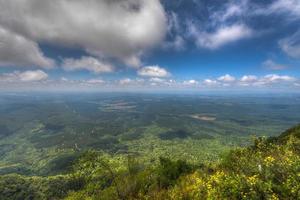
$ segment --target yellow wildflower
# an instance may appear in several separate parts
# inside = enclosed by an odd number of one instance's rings
[[[271,197],[272,200],[279,200],[278,196],[277,195],[273,193]]]
[[[255,185],[256,184],[258,180],[257,175],[253,175],[255,176],[248,177],[247,180],[250,184],[251,185]]]
[[[276,159],[271,156],[269,156],[265,158],[264,161],[266,164],[267,165],[271,165],[275,160]]]

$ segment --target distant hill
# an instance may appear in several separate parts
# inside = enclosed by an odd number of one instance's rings
[[[274,143],[280,144],[285,143],[292,137],[294,137],[296,139],[300,139],[300,124],[298,125],[293,127],[285,131],[280,135],[277,137],[270,137],[268,140],[269,142]]]

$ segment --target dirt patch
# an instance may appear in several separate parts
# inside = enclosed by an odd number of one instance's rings
[[[216,119],[217,118],[213,116],[209,116],[196,114],[194,115],[190,115],[191,118],[203,121],[215,121]]]

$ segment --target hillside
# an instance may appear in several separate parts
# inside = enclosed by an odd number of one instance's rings
[[[159,158],[159,163],[146,166],[136,158],[129,156],[127,161],[121,166],[104,157],[100,153],[89,151],[81,155],[67,174],[47,177],[29,177],[13,174],[0,176],[0,199],[66,199],[70,200],[89,199],[299,199],[300,195],[300,124],[286,131],[276,138],[265,139],[261,138],[255,140],[253,146],[245,148],[238,148],[223,156],[221,160],[212,164],[203,164],[193,165],[181,160],[174,161],[168,158]]]

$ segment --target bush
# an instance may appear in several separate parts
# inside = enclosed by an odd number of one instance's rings
[[[169,159],[160,157],[162,158],[159,159],[160,163],[160,164],[157,169],[157,178],[158,184],[160,188],[168,188],[169,186],[173,186],[176,182],[176,181],[180,176],[191,172],[192,170],[192,166],[188,164],[184,161],[180,160],[176,161],[172,161]]]

